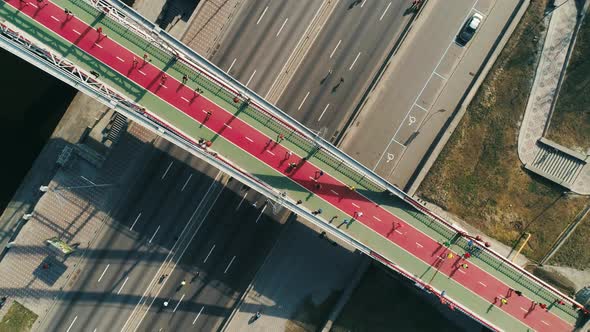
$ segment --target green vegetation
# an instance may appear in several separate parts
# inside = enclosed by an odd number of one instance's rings
[[[590,53],[590,25],[586,18],[580,28],[569,65],[567,69],[565,78],[554,111],[548,133],[548,138],[560,144],[581,152],[586,153],[590,148],[590,60],[588,56]]]
[[[370,331],[457,331],[457,327],[448,320],[431,304],[425,301],[423,297],[414,295],[416,291],[391,278],[381,267],[371,266],[362,279],[358,287],[354,292],[333,326],[332,331],[336,332],[355,331]]]
[[[30,331],[33,324],[39,316],[37,315],[22,305],[18,302],[14,301],[12,305],[6,314],[0,322],[0,332],[21,332]]]
[[[517,144],[519,125],[525,109],[538,59],[544,29],[543,20],[545,1],[536,1],[531,3],[525,15],[480,88],[459,125],[420,188],[419,195],[458,216],[467,222],[512,247],[525,231],[533,235],[522,253],[535,261],[544,255],[560,233],[575,217],[588,202],[589,198],[563,194],[564,189],[524,170],[517,154]],[[578,256],[559,256],[561,264],[580,267],[580,262],[590,263],[590,250],[579,251]]]

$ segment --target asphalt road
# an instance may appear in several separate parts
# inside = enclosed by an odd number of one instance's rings
[[[236,299],[245,289],[276,237],[281,224],[271,220],[267,214],[273,210],[268,206],[262,215],[263,200],[255,208],[248,199],[257,199],[257,195],[243,189],[241,184],[234,180],[226,187],[214,179],[219,174],[217,170],[162,139],[153,150],[145,168],[115,214],[114,220],[99,242],[98,248],[91,253],[80,273],[73,282],[72,289],[63,295],[45,329],[67,331],[104,331],[119,330],[127,324],[137,323],[142,331],[143,326],[162,325],[163,330],[171,330],[169,326],[186,324],[208,330],[220,325],[227,316]],[[178,305],[182,293],[186,295],[174,314],[165,318],[166,312],[160,314],[156,323],[154,316],[165,299]],[[144,299],[154,306],[145,316],[135,311],[136,305]],[[182,279],[193,282],[178,292],[174,291]],[[155,295],[142,298],[149,288],[156,291]],[[163,273],[170,274],[161,284],[157,281]],[[193,325],[194,316],[201,310],[199,321]],[[127,321],[133,312],[136,319]],[[198,271],[199,277],[192,280]],[[246,192],[246,200],[241,201]]]
[[[246,0],[241,10],[212,60],[217,66],[224,70],[244,84],[264,96],[268,91],[323,1],[316,0],[292,0],[288,1],[266,0]]]
[[[342,127],[349,117],[376,72],[397,39],[406,23],[411,17],[406,11],[409,2],[400,0],[390,1],[362,1],[351,7],[354,1],[340,1],[337,6],[277,103],[280,108],[311,129],[321,132],[324,138],[331,139]]]
[[[459,103],[481,67],[492,46],[496,41],[518,2],[514,1],[479,0],[456,0],[451,7],[442,1],[432,1],[427,4],[405,41],[405,45],[395,57],[378,86],[372,94],[341,145],[346,152],[404,190],[409,190],[412,179],[424,158],[430,154],[429,149],[447,129],[446,125],[455,113]],[[456,36],[465,21],[475,13],[483,14],[484,19],[473,39],[465,46],[458,45],[455,41]]]

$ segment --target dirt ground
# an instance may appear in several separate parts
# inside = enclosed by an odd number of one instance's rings
[[[522,253],[535,262],[542,258],[558,236],[590,200],[590,198],[565,193],[563,188],[524,170],[517,154],[517,141],[519,127],[526,105],[540,53],[545,29],[544,11],[546,7],[546,1],[532,1],[525,15],[473,100],[464,117],[417,193],[426,200],[438,205],[489,235],[510,246],[514,246],[523,233],[528,232],[532,235]],[[575,256],[559,255],[559,263],[580,268],[589,266],[590,250],[586,250]],[[583,239],[588,237],[588,227],[580,226],[573,237],[562,248],[562,253],[578,249]]]

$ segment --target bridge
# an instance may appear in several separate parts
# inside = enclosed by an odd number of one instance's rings
[[[412,281],[421,289],[436,296],[453,310],[459,310],[493,330],[526,331],[572,331],[588,312],[581,304],[493,251],[479,236],[472,236],[434,213],[302,125],[181,43],[117,0],[1,0],[0,5],[0,46],[159,134],[266,196],[274,207],[285,207]]]

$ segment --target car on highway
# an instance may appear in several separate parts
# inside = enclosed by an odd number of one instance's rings
[[[466,22],[461,30],[457,36],[457,42],[462,46],[466,45],[472,38],[476,32],[480,25],[483,20],[483,16],[481,14],[475,13]]]

